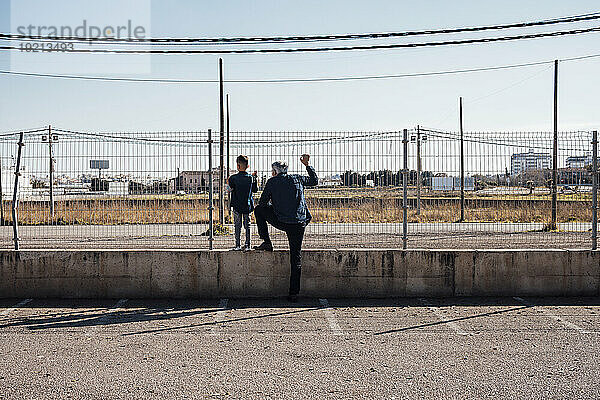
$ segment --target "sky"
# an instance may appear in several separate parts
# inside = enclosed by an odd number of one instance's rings
[[[283,84],[227,84],[225,90],[231,97],[231,129],[241,131],[270,130],[366,131],[397,130],[418,125],[447,130],[458,130],[458,97],[463,96],[465,103],[465,129],[469,131],[546,131],[552,129],[552,66],[542,66],[455,75],[354,82]],[[337,0],[275,1],[128,0],[115,2],[18,0],[13,2],[0,0],[0,32],[16,32],[18,24],[30,21],[37,24],[68,23],[76,27],[84,18],[100,22],[130,18],[143,22],[151,37],[211,37],[333,34],[433,29],[518,22],[573,15],[597,11],[597,1],[507,0],[497,2],[476,0],[372,1]],[[218,129],[218,87],[215,83],[188,84],[92,82],[0,75],[0,132],[47,125],[90,131],[141,131]],[[585,35],[502,43],[429,48],[355,52],[246,55],[224,55],[225,79],[304,78],[416,73],[533,62],[600,53],[600,32]],[[5,70],[144,78],[217,79],[217,55],[156,55],[139,57],[123,55],[30,54],[0,51],[0,69]],[[597,104],[600,58],[560,64],[560,130],[591,130],[600,126]],[[525,32],[537,32],[568,28],[564,25],[533,29]],[[432,37],[393,40],[388,42],[432,40]],[[577,27],[595,26],[581,22]],[[455,35],[455,39],[474,35]]]

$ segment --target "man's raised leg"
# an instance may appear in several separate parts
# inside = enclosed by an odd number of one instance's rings
[[[276,217],[272,208],[272,206],[264,206],[258,205],[254,210],[258,233],[263,242],[261,245],[254,247],[258,250],[263,250],[272,251],[273,249],[268,230],[267,222],[272,219]]]

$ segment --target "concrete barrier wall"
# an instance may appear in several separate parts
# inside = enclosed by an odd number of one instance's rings
[[[505,296],[528,295],[561,296],[595,296],[599,294],[600,251],[531,250],[438,251],[432,250],[308,250],[303,253],[302,295],[318,297],[398,297]],[[289,256],[287,251],[260,252],[145,250],[23,250],[18,251],[0,251],[0,298],[44,297],[65,298],[207,298],[230,297],[273,297],[286,295],[289,283]]]

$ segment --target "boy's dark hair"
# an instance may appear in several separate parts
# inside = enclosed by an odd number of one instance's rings
[[[236,160],[237,164],[238,164],[243,167],[248,167],[249,160],[247,156],[243,155],[239,155]]]

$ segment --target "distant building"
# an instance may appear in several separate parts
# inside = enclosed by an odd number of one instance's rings
[[[584,168],[562,168],[558,170],[558,174],[557,178],[559,184],[564,185],[592,185],[592,174]]]
[[[593,159],[592,155],[588,153],[581,156],[571,156],[567,157],[566,162],[566,167],[569,168],[584,168],[592,164],[593,163]]]
[[[322,187],[338,187],[342,186],[342,182],[341,178],[325,178],[319,181],[319,186]]]
[[[511,175],[517,175],[530,170],[537,170],[552,169],[552,161],[550,153],[535,153],[532,148],[526,153],[519,153],[511,155]]]
[[[1,171],[2,177],[2,198],[6,200],[12,198],[13,194],[15,174],[14,175],[15,166],[4,166]],[[33,187],[31,181],[32,177],[26,170],[26,166],[21,166],[21,173],[19,177],[19,183],[18,190],[19,196],[31,196],[33,193]]]
[[[435,191],[459,191],[461,188],[461,181],[460,177],[445,177],[435,176],[430,178],[431,189]],[[464,187],[466,191],[475,191],[475,177],[465,177]]]
[[[182,191],[186,193],[199,193],[205,191],[207,191],[210,183],[210,175],[208,171],[181,171],[176,178],[170,180],[170,188],[172,192],[177,192]],[[219,184],[219,167],[215,167],[212,174],[213,186],[214,190],[218,192]],[[230,170],[225,179],[230,176],[238,172],[236,171]]]

